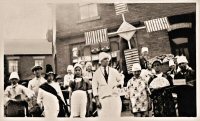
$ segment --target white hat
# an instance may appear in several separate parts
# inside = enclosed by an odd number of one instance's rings
[[[42,66],[36,64],[36,65],[33,66],[31,70],[32,70],[33,73],[36,69],[41,69],[42,70],[43,69]]]
[[[177,62],[178,64],[183,63],[188,63],[188,61],[186,57],[185,56],[181,56],[177,58]]]
[[[176,60],[177,59],[181,56],[176,55],[178,56],[175,56]]]
[[[14,78],[18,79],[19,81],[19,76],[17,72],[12,72],[10,75],[9,80],[13,79]]]
[[[173,65],[175,65],[173,60],[171,60],[173,59],[169,60],[169,67]]]
[[[74,69],[73,65],[68,65],[67,70],[68,72],[69,70],[73,71]]]
[[[158,62],[162,64],[162,61],[160,59],[156,59],[152,61],[152,65],[156,62]]]
[[[82,65],[78,63],[77,62],[74,66],[74,70],[76,67],[80,67],[82,69],[80,70],[84,70],[82,68]]]
[[[148,53],[148,48],[146,47],[142,47],[141,52],[142,53],[144,53],[146,50]]]
[[[92,66],[92,63],[91,62],[87,62],[86,65],[86,69],[88,66]]]
[[[141,67],[139,63],[134,63],[132,67],[132,71],[134,72],[135,71],[140,71],[141,69]]]
[[[99,54],[99,62],[100,64],[102,60],[106,58],[108,58],[110,62],[111,57],[108,53],[102,52]]]

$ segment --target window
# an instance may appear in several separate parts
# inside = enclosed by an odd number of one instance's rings
[[[8,61],[9,69],[9,73],[14,72],[18,72],[18,60],[10,60]]]
[[[39,65],[39,66],[43,67],[43,65],[44,61],[41,59],[36,59],[35,61],[35,65]]]
[[[98,13],[97,4],[93,3],[89,3],[85,4],[79,4],[80,12],[80,16],[81,20],[86,19],[90,19],[94,17],[94,18],[97,17],[98,17]]]
[[[35,65],[38,65],[42,67],[44,66],[44,62],[45,56],[34,56],[33,58],[35,61]]]

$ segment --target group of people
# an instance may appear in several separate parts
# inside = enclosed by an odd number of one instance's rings
[[[196,116],[196,81],[195,72],[188,66],[188,62],[185,56],[178,56],[172,60],[169,61],[169,69],[166,73],[162,72],[162,60],[157,59],[152,62],[149,61],[148,54],[148,48],[143,47],[141,53],[140,63],[133,64],[132,69],[133,76],[126,84],[124,80],[124,74],[120,73],[115,69],[109,66],[111,56],[103,51],[99,55],[99,62],[100,66],[94,73],[91,66],[93,66],[91,62],[83,63],[81,62],[74,65],[68,65],[67,69],[67,73],[64,77],[64,83],[61,82],[62,76],[54,74],[53,69],[45,73],[45,77],[42,77],[42,67],[37,65],[32,68],[35,78],[29,81],[28,88],[18,84],[19,78],[17,72],[12,72],[9,79],[11,81],[11,85],[6,88],[4,93],[5,101],[4,100],[5,107],[8,111],[10,104],[15,103],[27,102],[25,110],[28,116],[41,117],[39,116],[50,117],[69,117],[74,118],[79,117],[83,118],[93,116],[96,114],[100,117],[106,118],[111,117],[116,118],[121,117],[122,105],[121,95],[123,96],[128,100],[130,100],[132,114],[136,117],[148,117],[152,116],[159,117],[192,116]],[[176,85],[176,80],[181,81],[185,80],[185,85]],[[67,90],[68,98],[66,99],[61,90],[62,89]],[[126,93],[123,95],[120,94],[121,90],[125,90],[126,87]]]

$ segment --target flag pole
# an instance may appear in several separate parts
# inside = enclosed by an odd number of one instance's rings
[[[54,3],[52,6],[52,16],[53,22],[52,20],[53,28],[53,61],[55,72],[56,73],[57,72],[56,59],[56,6]]]
[[[108,36],[113,36],[118,34],[123,33],[134,31],[144,29],[147,27],[145,26],[141,26],[143,27],[138,27],[134,29],[132,29],[125,31],[114,32],[108,33]]]

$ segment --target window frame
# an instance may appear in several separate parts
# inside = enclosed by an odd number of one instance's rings
[[[86,22],[100,19],[98,8],[98,4],[96,3],[79,3],[79,21],[76,23],[82,23]],[[95,4],[96,6],[96,11],[97,15],[93,16],[90,16],[82,19],[82,18],[81,15],[82,17],[81,12],[81,7],[86,6],[92,5],[90,4]],[[88,12],[89,14],[89,11]]]
[[[9,59],[8,62],[8,72],[10,73],[15,72],[19,72],[19,61],[16,59]],[[11,67],[11,62],[15,62],[17,63],[12,63],[12,70]]]

